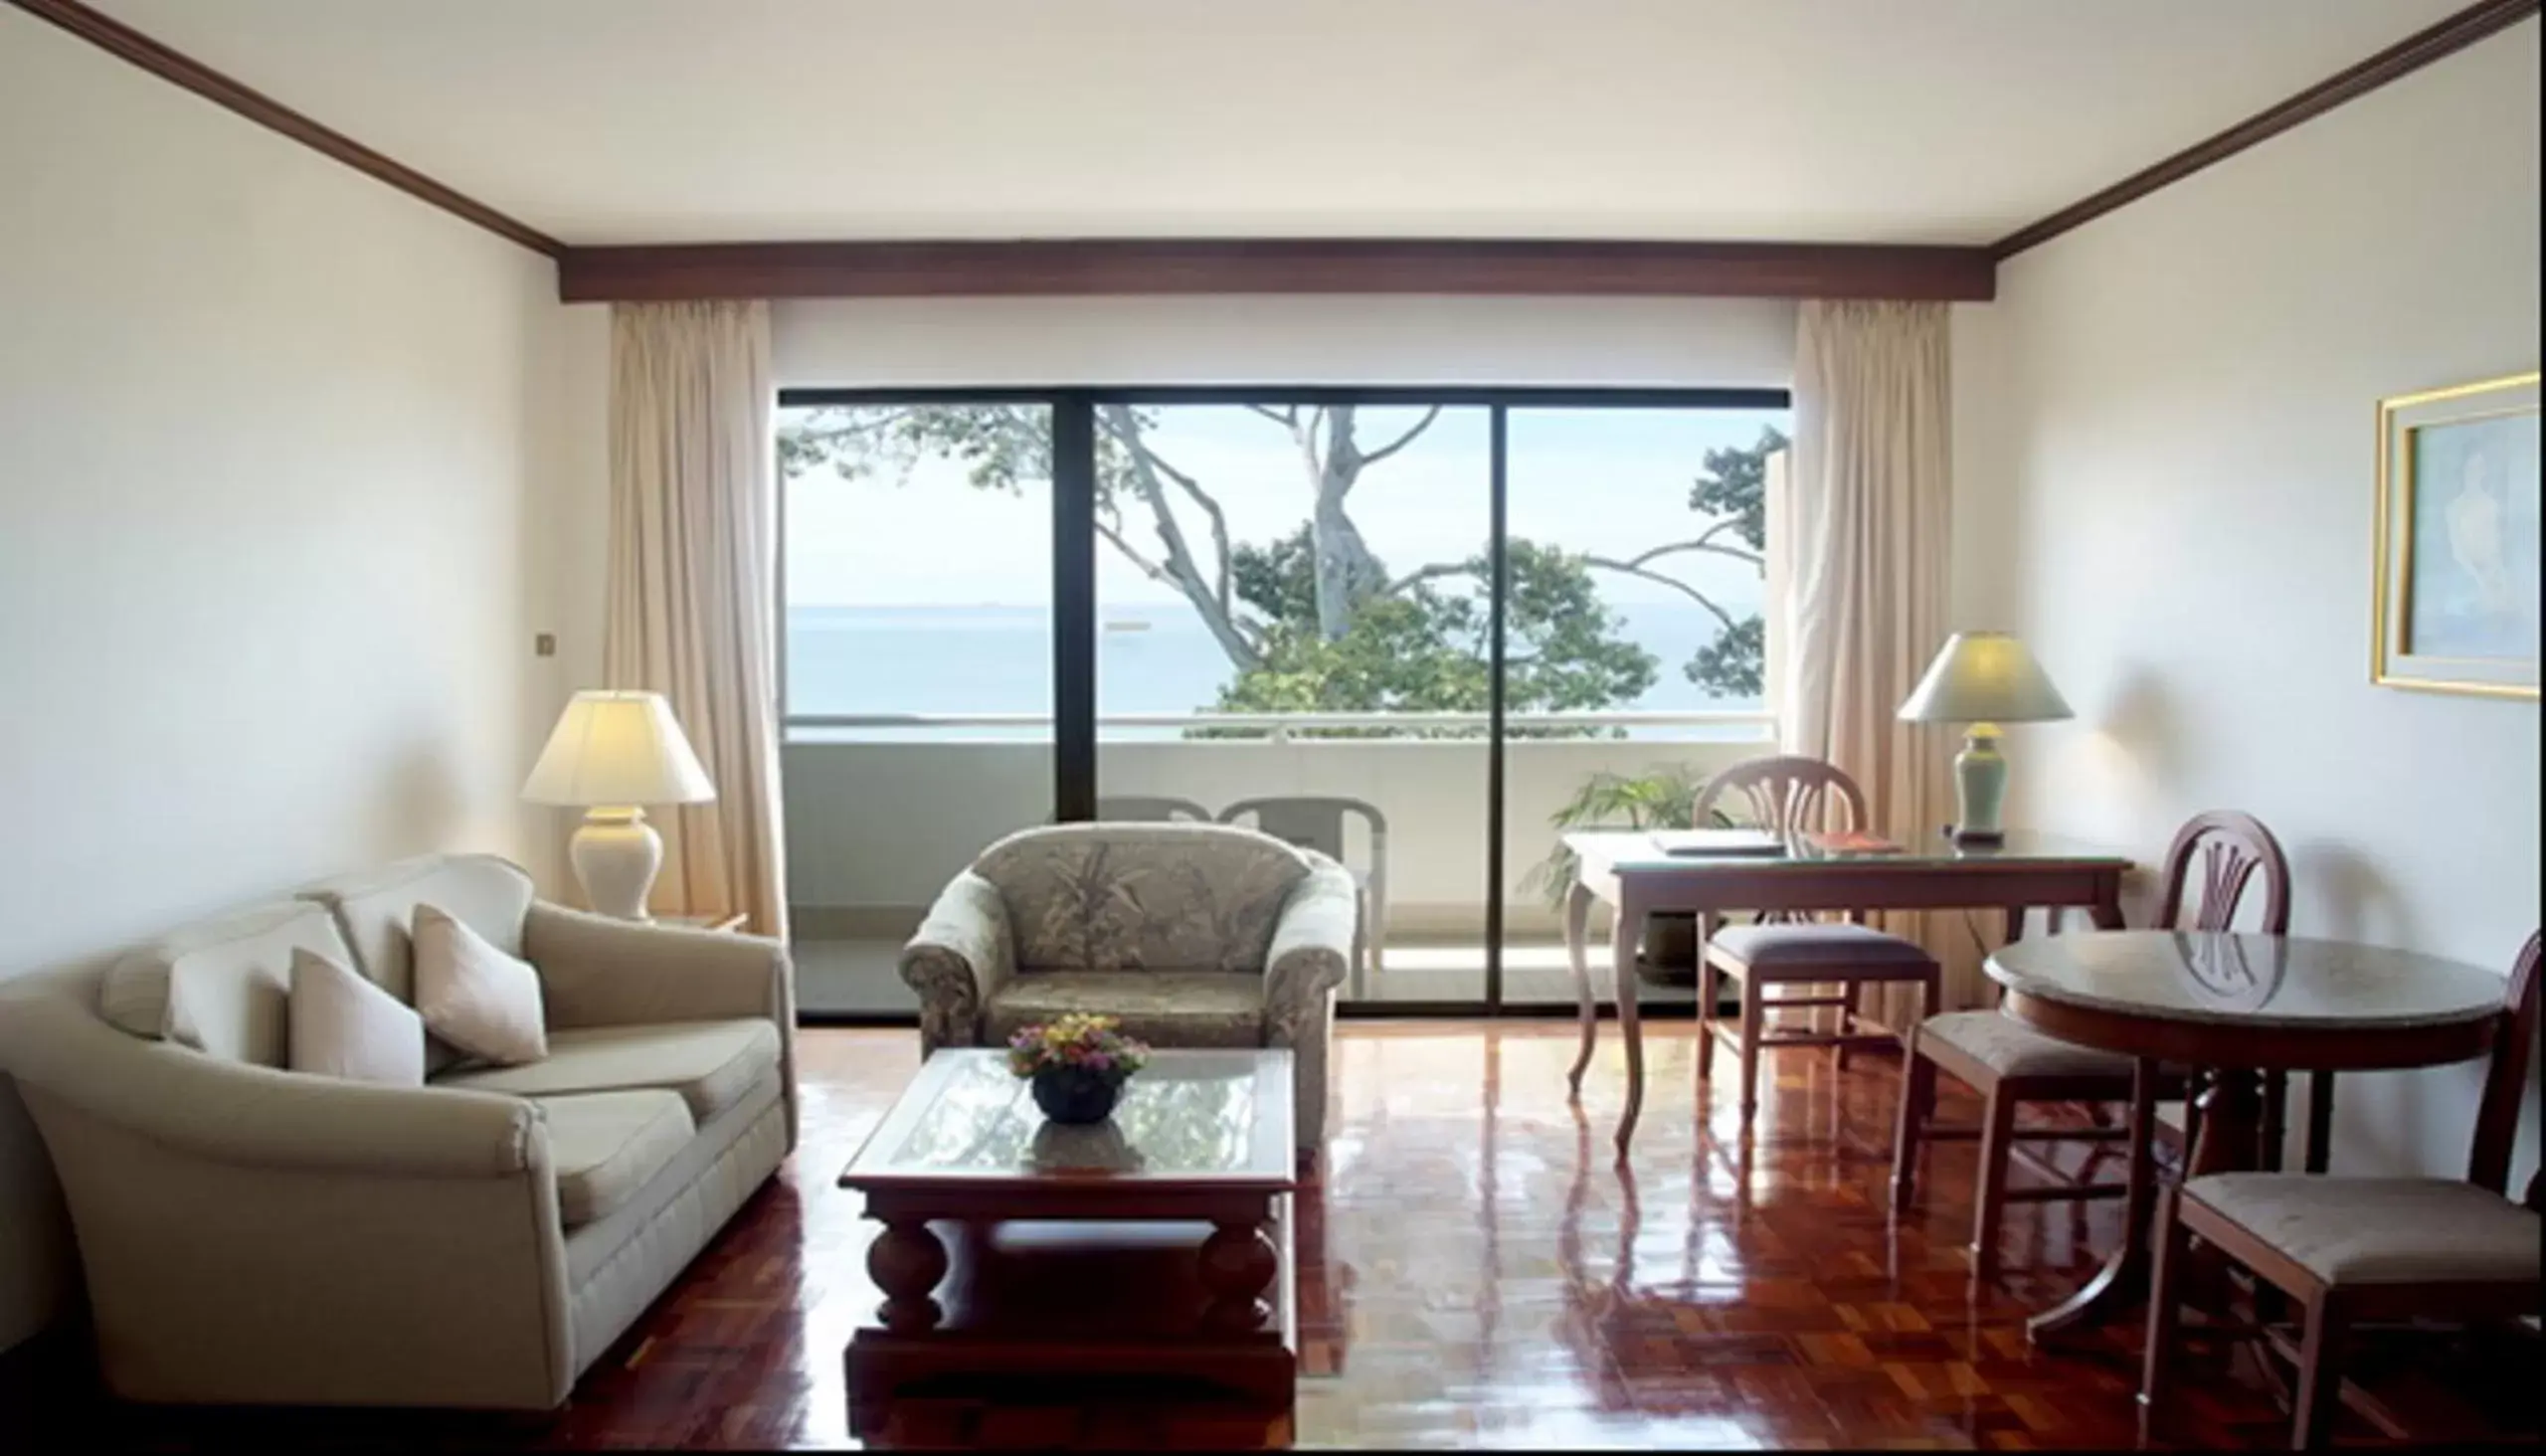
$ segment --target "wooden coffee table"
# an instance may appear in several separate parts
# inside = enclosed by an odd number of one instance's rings
[[[911,1387],[975,1376],[1007,1384],[1038,1377],[1069,1385],[1103,1376],[1198,1383],[1288,1408],[1298,1367],[1288,1207],[1296,1187],[1291,1053],[1284,1049],[1161,1051],[1128,1084],[1111,1120],[1086,1128],[1048,1123],[998,1049],[945,1049],[933,1055],[838,1179],[865,1196],[865,1213],[886,1225],[869,1248],[867,1270],[886,1298],[874,1324],[857,1330],[846,1355],[853,1429],[870,1429],[881,1406]]]

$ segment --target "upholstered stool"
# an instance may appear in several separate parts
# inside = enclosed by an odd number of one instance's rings
[[[1830,1046],[1844,1069],[1848,1049],[1858,1045],[1906,1044],[1906,1032],[1877,1026],[1857,1009],[1861,991],[1870,985],[1907,984],[1920,988],[1921,1000],[1905,1024],[1913,1028],[1938,1005],[1940,973],[1936,962],[1915,942],[1858,924],[1791,923],[1728,927],[1713,935],[1700,967],[1698,1074],[1702,1081],[1710,1077],[1715,1039],[1731,1041],[1740,1057],[1741,1121],[1746,1131],[1756,1114],[1759,1051],[1772,1046]],[[1838,1007],[1836,1030],[1765,1030],[1765,1014],[1770,1008]],[[1740,1009],[1733,1025],[1714,1014],[1719,976],[1729,976],[1740,982]],[[1777,984],[1839,988],[1837,994],[1767,998],[1766,988]]]

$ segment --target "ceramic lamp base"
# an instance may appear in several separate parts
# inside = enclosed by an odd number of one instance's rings
[[[570,860],[595,912],[627,920],[648,921],[647,894],[662,862],[662,842],[639,809],[591,809],[570,841]]]
[[[1952,836],[1959,843],[2002,843],[2004,835],[2001,820],[2007,778],[2007,763],[1998,751],[1999,731],[1993,724],[1979,723],[1967,728],[1964,748],[1954,759],[1958,813]]]

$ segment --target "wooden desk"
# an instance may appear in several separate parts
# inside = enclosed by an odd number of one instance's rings
[[[2119,894],[2129,857],[2083,844],[2027,833],[2011,833],[2003,844],[1959,846],[1943,836],[1893,854],[1833,855],[1793,844],[1785,856],[1676,856],[1663,853],[1644,831],[1585,831],[1563,836],[1578,864],[1565,906],[1565,939],[1577,993],[1581,1029],[1580,1051],[1568,1077],[1575,1097],[1596,1045],[1597,1004],[1589,974],[1586,943],[1589,908],[1596,898],[1617,910],[1611,949],[1614,997],[1627,1060],[1627,1099],[1615,1137],[1619,1162],[1625,1162],[1641,1108],[1645,1072],[1633,961],[1643,919],[1655,913],[1717,914],[1732,911],[1852,911],[1995,908],[2004,912],[2008,938],[2018,937],[2028,908],[2085,907],[2100,929],[2120,928]]]

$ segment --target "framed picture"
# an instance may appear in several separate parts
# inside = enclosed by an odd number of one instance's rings
[[[2540,375],[2532,373],[2389,399],[2380,402],[2373,679],[2379,685],[2534,699],[2540,695]]]

